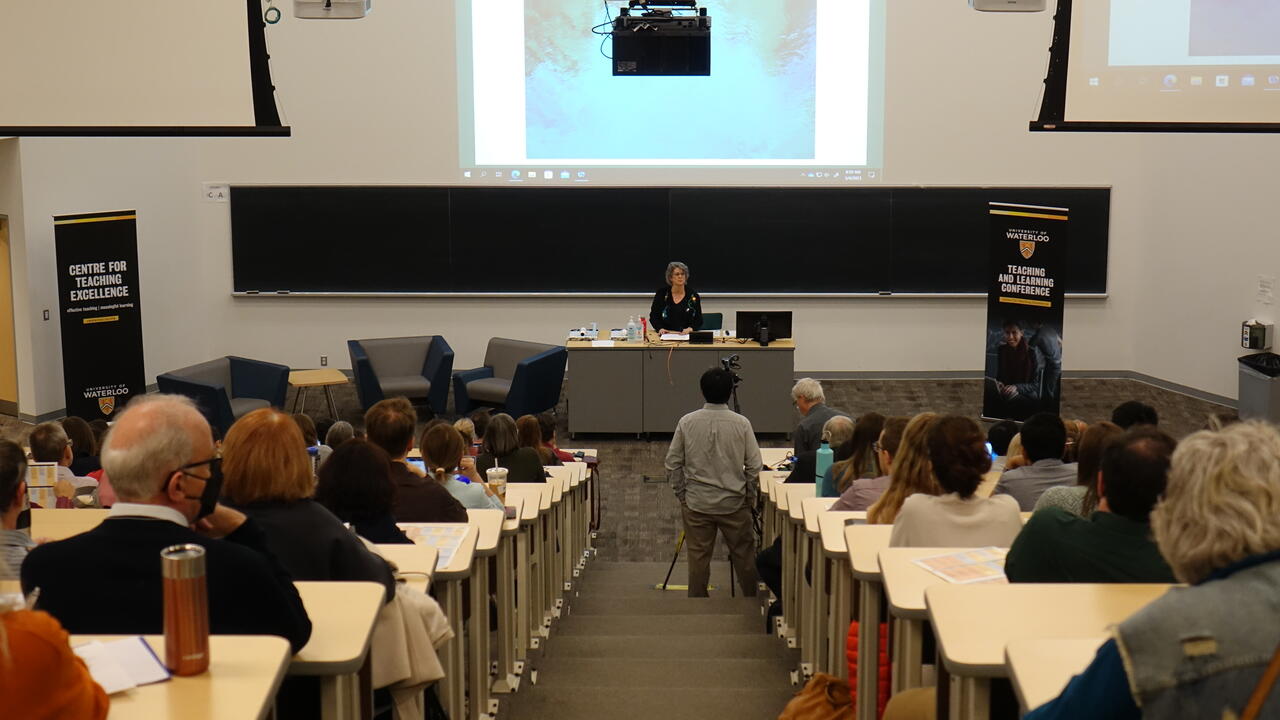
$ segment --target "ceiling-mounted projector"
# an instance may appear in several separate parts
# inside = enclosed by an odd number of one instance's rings
[[[294,0],[294,17],[302,19],[360,19],[365,17],[371,9],[371,0]]]
[[[970,6],[976,10],[990,12],[1038,12],[1046,9],[1046,0],[969,0]]]

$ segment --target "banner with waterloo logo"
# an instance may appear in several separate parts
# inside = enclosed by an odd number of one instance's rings
[[[983,414],[984,418],[1022,420],[1039,411],[1058,413],[1061,395],[1062,351],[1065,252],[1069,215],[1068,208],[990,202],[990,278],[988,298]]]
[[[136,211],[126,210],[54,216],[66,413],[89,420],[111,418],[132,397],[146,393],[137,264]]]

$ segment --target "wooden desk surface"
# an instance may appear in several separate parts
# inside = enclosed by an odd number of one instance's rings
[[[479,538],[480,530],[478,526],[468,523],[468,531],[463,537],[448,564],[442,567],[438,563],[433,580],[454,580],[464,578],[470,575],[476,552],[477,542]],[[500,513],[496,509],[489,512]]]
[[[776,504],[778,501],[778,488],[784,487],[783,481],[787,477],[788,473],[771,471],[765,471],[760,474],[761,492]]]
[[[31,508],[31,534],[34,539],[43,539],[60,540],[83,533],[96,527],[107,517],[110,511],[106,509],[83,508],[79,509],[53,509]]]
[[[340,370],[329,368],[301,370],[289,371],[289,383],[296,387],[310,387],[347,384],[348,378]]]
[[[753,340],[740,340],[736,338],[715,338],[711,344],[692,344],[687,341],[663,341],[658,334],[650,331],[644,339],[634,342],[618,339],[613,340],[611,346],[597,347],[591,344],[593,338],[566,338],[565,345],[569,350],[611,350],[626,349],[635,350],[647,348],[666,348],[721,349],[728,348],[746,350],[794,350],[796,346],[793,338],[774,340],[766,348]],[[610,340],[610,328],[599,328],[595,340]]]
[[[484,556],[496,553],[499,544],[503,523],[505,519],[503,511],[495,509],[467,509],[470,524],[476,527],[478,531],[475,551],[477,555]]]
[[[404,577],[409,587],[424,592],[429,588],[435,571],[439,552],[434,548],[414,543],[398,543],[396,544],[376,544],[375,548],[384,558],[396,565],[399,576]]]
[[[1035,708],[1059,696],[1072,677],[1082,672],[1094,659],[1097,649],[1108,637],[1100,635],[1086,638],[1012,639],[1006,647],[1006,663],[1011,681],[1024,711]]]
[[[973,548],[890,548],[886,547],[879,552],[878,560],[890,612],[896,616],[917,620],[928,620],[928,615],[924,595],[926,588],[939,584],[947,584],[946,580],[915,564],[915,559],[958,552]]]
[[[1165,584],[994,584],[959,585],[944,583],[925,589],[926,604],[935,629],[939,652],[949,671],[955,675],[977,677],[1002,677],[1006,676],[1005,647],[1012,640],[1038,637],[1081,638],[1098,636],[1166,592],[1172,586]]]
[[[791,448],[761,448],[760,451],[763,465],[772,468],[783,462],[790,456],[793,451]]]
[[[572,471],[572,479],[571,486],[576,487],[586,480],[589,473],[589,469],[587,463],[578,461],[566,462],[562,465]]]
[[[779,508],[785,512],[793,523],[799,524],[803,523],[803,501],[810,498],[814,498],[816,494],[816,484],[811,482],[802,482],[782,485],[783,491],[780,496],[786,500],[779,500]]]
[[[553,502],[558,500],[563,497],[563,494],[570,491],[572,485],[573,469],[563,466],[549,466],[544,469],[548,475],[547,482],[553,485]]]
[[[879,582],[881,578],[878,555],[881,550],[888,547],[892,526],[883,524],[873,525],[862,524],[845,527],[845,538],[852,574],[859,580]]]
[[[801,504],[801,508],[805,532],[816,536],[820,534],[819,520],[820,516],[828,511],[838,498],[827,498],[813,497],[804,499]]]
[[[508,493],[504,505],[515,509],[514,515],[511,519],[504,518],[501,528],[502,535],[511,535],[518,531],[521,517],[523,512],[524,498]]]
[[[295,655],[287,670],[289,675],[337,675],[357,672],[362,664],[368,648],[376,617],[385,600],[385,589],[382,584],[370,582],[332,582],[294,581],[312,623],[313,631],[307,645]]]
[[[265,635],[210,635],[210,670],[197,676],[173,677],[168,681],[139,687],[110,696],[109,720],[149,720],[173,718],[208,720],[241,720],[247,718],[265,718],[273,705],[275,695],[289,660],[289,643],[281,637]],[[74,647],[94,640],[107,642],[132,636],[70,635],[70,644]],[[165,651],[163,634],[143,636],[162,663]]]
[[[824,554],[829,557],[844,557],[847,553],[847,546],[845,537],[846,521],[851,520],[858,520],[865,525],[866,511],[835,511],[827,510],[818,517]]]
[[[520,504],[520,524],[530,524],[536,521],[539,514],[544,483],[508,483],[506,492],[507,502],[511,504],[518,500]]]

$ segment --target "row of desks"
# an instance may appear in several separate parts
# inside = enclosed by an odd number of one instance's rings
[[[590,492],[594,473],[583,463],[550,468],[546,483],[508,484],[506,503],[516,514],[508,520],[500,510],[469,510],[468,530],[448,564],[439,567],[436,549],[421,545],[377,545],[376,550],[397,566],[400,579],[419,592],[433,586],[455,636],[439,650],[446,677],[439,683],[440,700],[452,718],[483,718],[495,716],[499,705],[492,695],[516,691],[528,651],[547,636],[590,552]],[[368,717],[371,712],[368,659],[373,629],[384,600],[383,585],[361,582],[296,582],[296,586],[311,619],[314,631],[307,645],[291,658],[284,639],[266,636],[211,636],[211,665],[208,673],[147,686],[112,696],[111,718],[200,717],[219,718],[267,717],[283,675],[315,675],[320,677],[324,718]],[[105,519],[106,510],[33,510],[32,531],[34,537],[60,539],[90,529]],[[498,631],[497,658],[490,658],[488,588],[491,573],[497,580]],[[470,584],[470,618],[464,628],[463,583]],[[146,637],[163,658],[163,636]],[[73,644],[101,638],[73,635]]]
[[[783,542],[783,614],[777,632],[802,652],[797,675],[824,672],[847,678],[848,666],[843,649],[850,619],[859,619],[858,646],[857,719],[872,720],[876,717],[877,669],[873,659],[879,657],[879,626],[887,604],[892,654],[891,689],[893,693],[923,685],[922,665],[921,642],[924,623],[931,622],[937,639],[938,658],[948,679],[940,689],[941,703],[951,718],[984,718],[989,715],[990,679],[1011,678],[1025,710],[1055,698],[1071,677],[1086,666],[1112,626],[1166,592],[1168,585],[1025,584],[952,585],[915,564],[915,559],[957,551],[961,548],[888,548],[892,525],[865,525],[865,513],[829,512],[833,499],[815,497],[812,483],[784,485],[785,473],[763,473],[761,479],[765,505],[766,545],[781,534]]]

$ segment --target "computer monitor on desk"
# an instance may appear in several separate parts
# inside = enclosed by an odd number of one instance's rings
[[[736,335],[739,339],[758,340],[760,335],[761,326],[767,324],[768,332],[768,341],[792,337],[792,313],[788,311],[737,311],[735,324]]]

